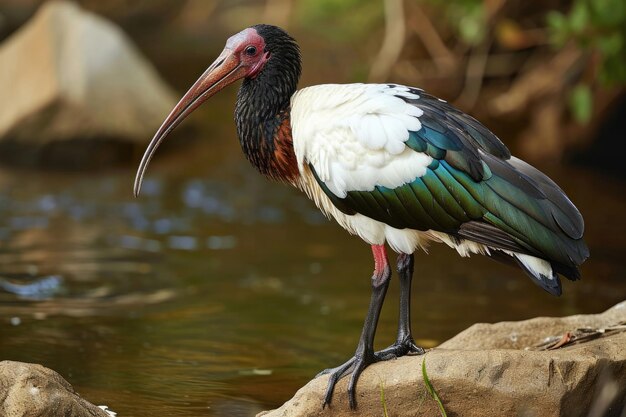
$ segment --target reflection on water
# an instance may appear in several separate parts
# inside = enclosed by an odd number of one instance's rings
[[[338,364],[354,351],[369,298],[370,255],[368,247],[324,219],[307,199],[287,187],[270,183],[256,175],[243,159],[234,140],[216,139],[188,147],[153,164],[140,199],[131,198],[132,169],[83,175],[5,170],[0,173],[0,358],[41,363],[62,373],[82,395],[94,402],[107,404],[122,416],[148,416],[249,415],[281,403],[321,369]],[[590,172],[570,170],[552,173],[585,214],[592,257],[583,269],[583,281],[564,284],[564,295],[557,299],[539,290],[522,273],[482,258],[461,259],[444,247],[433,247],[429,256],[418,254],[414,295],[414,326],[417,339],[426,346],[433,346],[476,321],[516,320],[534,316],[600,312],[626,296],[624,255],[623,184]],[[397,289],[392,283],[378,333],[379,347],[386,345],[395,337]]]
[[[37,277],[30,277],[26,279],[24,283],[20,282],[13,282],[9,279],[0,277],[0,288],[6,292],[14,294],[26,299],[40,299],[51,298],[60,289],[62,281],[61,277],[57,275],[51,275],[53,276]]]

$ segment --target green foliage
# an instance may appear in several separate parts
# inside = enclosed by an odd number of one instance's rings
[[[441,400],[434,388],[428,376],[426,369],[425,360],[426,358],[424,357],[421,368],[422,368],[422,373],[425,385],[430,395],[437,403],[442,417],[447,417],[447,414],[444,408]]]
[[[432,4],[442,10],[448,23],[457,33],[460,38],[466,43],[473,46],[480,44],[486,38],[488,27],[486,21],[486,9],[482,0],[459,0],[451,2],[446,0],[427,0]]]
[[[480,44],[485,38],[487,34],[486,12],[482,1],[467,0],[452,4],[448,12],[448,19],[452,22],[458,22],[458,32],[462,39],[468,44],[474,46]]]
[[[601,57],[599,72],[599,80],[606,84],[620,84],[626,82],[626,2],[622,0],[575,0],[568,13],[552,11],[547,14],[546,19],[550,33],[550,41],[556,47],[560,47],[571,40],[575,41],[583,50],[598,52]],[[572,92],[570,101],[573,105],[572,110],[577,116],[584,116],[586,101],[591,93],[578,86]]]
[[[569,105],[573,115],[576,120],[582,123],[587,123],[591,119],[593,106],[593,97],[589,86],[581,83],[572,89],[569,98]]]
[[[358,39],[367,39],[370,33],[384,26],[384,7],[382,1],[346,0],[303,0],[298,3],[297,14],[300,22],[308,29],[317,33],[327,39],[338,42],[352,42]]]
[[[572,41],[590,57],[589,61],[597,72],[597,77],[589,77],[566,92],[572,116],[579,122],[586,123],[591,119],[593,111],[593,93],[592,86],[598,81],[606,86],[617,86],[626,84],[626,0],[573,0],[568,11],[545,10],[545,19],[548,28],[549,44],[555,48],[560,48]],[[483,42],[492,32],[490,25],[498,25],[498,18],[491,22],[486,18],[490,15],[489,2],[482,0],[461,0],[450,2],[446,0],[425,0],[438,8],[444,15],[448,24],[467,45],[474,46]]]

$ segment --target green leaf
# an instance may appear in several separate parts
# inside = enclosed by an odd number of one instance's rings
[[[384,387],[384,383],[381,379],[380,382],[380,398],[383,409],[383,416],[385,417],[389,417],[389,416],[386,403]]]
[[[551,11],[546,16],[546,22],[549,28],[550,40],[552,43],[558,46],[562,46],[567,41],[569,37],[569,33],[568,24],[566,17],[561,13],[556,11]]]
[[[585,2],[580,0],[574,4],[574,5],[569,17],[569,26],[571,30],[575,33],[580,34],[587,28],[589,21],[589,11]]]
[[[425,356],[422,362],[422,373],[425,385],[430,395],[437,403],[442,417],[447,417],[447,414],[444,408],[441,400],[434,388],[428,377],[426,369],[425,360]]]
[[[609,86],[622,84],[626,83],[626,65],[623,64],[623,60],[622,55],[617,55],[608,57],[604,62],[603,66],[600,73],[600,80],[604,85]]]
[[[624,39],[622,37],[620,33],[615,32],[607,36],[602,36],[597,39],[597,45],[599,50],[605,55],[615,55],[619,53],[622,48]]]
[[[459,22],[459,27],[458,27],[460,35],[464,41],[471,45],[478,45],[483,41],[486,35],[486,30],[484,11],[483,7],[471,7],[461,18]]]
[[[591,118],[593,106],[593,99],[591,90],[589,86],[585,84],[579,84],[570,92],[569,102],[570,108],[575,119],[579,122],[584,124],[588,122]]]
[[[618,26],[623,22],[626,17],[626,3],[622,0],[597,0],[589,2],[594,22],[600,26]]]
[[[551,11],[547,13],[546,18],[547,25],[553,30],[558,31],[562,31],[567,29],[567,21],[564,15],[557,11]]]

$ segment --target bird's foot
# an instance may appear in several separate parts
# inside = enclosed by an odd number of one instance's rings
[[[412,337],[410,335],[398,340],[390,346],[382,350],[375,352],[376,361],[384,361],[401,357],[407,355],[421,355],[425,353],[424,349],[416,345]]]
[[[319,373],[317,376],[328,374],[330,375],[324,400],[323,407],[330,405],[336,383],[342,378],[351,374],[351,377],[348,386],[348,394],[350,407],[352,410],[356,409],[356,401],[355,390],[358,379],[365,368],[379,360],[374,353],[367,355],[357,354],[343,364],[337,367],[327,369]]]
[[[351,378],[348,387],[348,393],[350,406],[351,410],[356,408],[356,401],[355,390],[358,379],[365,368],[374,363],[381,361],[385,361],[407,355],[420,355],[425,353],[424,349],[416,345],[411,336],[407,336],[388,347],[371,355],[355,355],[343,364],[337,367],[324,370],[317,375],[318,376],[329,374],[330,375],[324,400],[323,407],[330,405],[336,383],[344,377],[351,374]]]

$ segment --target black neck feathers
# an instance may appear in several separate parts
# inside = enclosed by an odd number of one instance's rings
[[[289,118],[290,98],[295,93],[301,72],[301,60],[299,48],[295,40],[280,28],[268,25],[257,25],[253,27],[265,39],[265,52],[269,52],[270,56],[264,66],[254,78],[245,78],[238,93],[235,111],[235,118],[238,134],[242,148],[247,158],[262,174],[272,177],[277,177],[273,164],[277,161],[272,161],[276,154],[277,147],[282,145],[276,141],[279,137],[279,131],[285,128],[285,123]],[[288,143],[291,147],[291,137]]]

